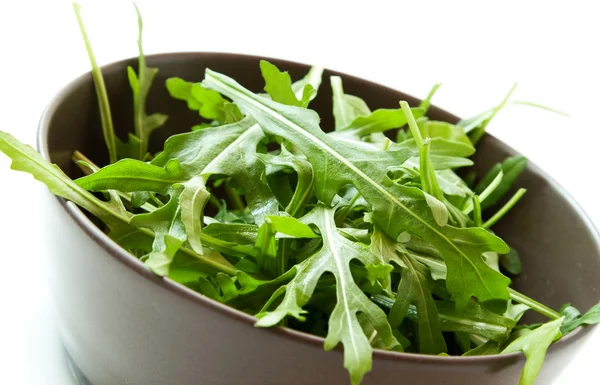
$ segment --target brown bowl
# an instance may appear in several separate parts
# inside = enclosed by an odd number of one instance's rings
[[[216,302],[170,280],[156,277],[140,262],[111,240],[76,206],[47,194],[47,211],[44,216],[49,234],[50,281],[63,343],[74,364],[91,384],[204,384],[250,385],[349,384],[348,376],[343,366],[341,349],[325,352],[321,338],[284,328],[261,329],[253,327],[255,318]],[[517,289],[555,308],[567,302],[586,310],[600,300],[600,251],[598,234],[585,214],[560,186],[531,163],[516,184],[529,190],[522,202],[496,227],[498,233],[521,252],[524,273],[513,282]],[[517,385],[524,362],[522,354],[473,357],[440,357],[375,350],[373,371],[365,376],[364,385],[401,383],[415,385]],[[74,150],[80,150],[101,165],[107,160],[92,78],[89,73],[73,81],[54,98],[43,115],[39,126],[38,147],[44,157],[57,164],[71,177],[79,177],[78,170],[69,158]],[[171,99],[164,86],[165,79],[175,76],[200,82],[207,67],[232,76],[251,90],[261,91],[263,84],[258,65],[260,57],[218,53],[175,53],[149,56],[147,63],[160,69],[148,102],[148,111],[169,114],[167,125],[153,134],[151,146],[154,151],[160,150],[165,139],[172,134],[186,131],[197,122],[197,114],[187,109],[185,103]],[[102,67],[116,128],[121,137],[133,126],[132,99],[125,68],[138,65],[135,58]],[[386,87],[332,71],[325,71],[325,80],[331,75],[342,75],[346,92],[363,97],[371,107],[397,107],[398,99],[417,104],[418,99]],[[589,337],[589,327],[575,331],[551,347],[537,384],[547,384],[567,363],[584,338]],[[516,151],[487,134],[477,150],[476,165],[482,171]],[[332,96],[328,81],[324,81],[317,98],[310,106],[322,114],[322,127],[332,127]],[[310,69],[307,65],[275,59],[267,59],[297,78]],[[458,118],[434,106],[429,114],[435,119],[456,122]]]

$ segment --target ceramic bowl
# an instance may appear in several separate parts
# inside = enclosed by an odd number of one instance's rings
[[[144,265],[113,242],[75,205],[48,195],[44,219],[48,233],[49,278],[60,332],[66,350],[77,368],[90,384],[264,385],[349,384],[348,376],[343,366],[341,349],[325,352],[321,338],[284,328],[260,329],[253,326],[255,318],[209,299],[170,280],[156,277]],[[514,288],[555,308],[567,302],[586,310],[600,300],[600,254],[598,234],[585,214],[560,186],[531,162],[516,184],[529,190],[523,200],[494,228],[502,237],[521,252],[524,273],[514,280]],[[363,385],[387,385],[397,383],[416,385],[517,385],[524,362],[522,354],[473,357],[442,357],[375,350],[372,370],[364,379]],[[70,158],[73,150],[80,150],[99,164],[105,164],[107,160],[92,78],[89,73],[73,81],[52,100],[42,117],[39,128],[38,147],[44,157],[57,164],[71,177],[81,176]],[[192,81],[201,81],[206,67],[232,76],[251,90],[260,91],[264,84],[260,74],[258,57],[218,53],[174,53],[148,56],[148,65],[160,68],[148,101],[148,111],[169,114],[167,125],[152,134],[151,149],[158,152],[167,136],[188,130],[199,118],[182,102],[171,99],[164,86],[166,78],[177,76]],[[125,67],[138,65],[134,58],[102,67],[115,125],[121,137],[133,127],[132,98]],[[414,105],[418,99],[387,87],[332,71],[325,71],[325,79],[334,74],[342,76],[346,93],[363,97],[370,106],[396,108],[399,100],[406,100]],[[591,329],[577,330],[551,347],[537,384],[547,384],[565,366]],[[492,136],[486,135],[479,146],[474,162],[481,172],[516,151]],[[328,81],[324,81],[317,98],[310,106],[322,115],[322,127],[332,127],[332,96]],[[310,69],[307,65],[275,59],[267,59],[297,78]],[[430,117],[456,123],[459,118],[433,106]]]

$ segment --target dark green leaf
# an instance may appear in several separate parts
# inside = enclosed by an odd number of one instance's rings
[[[527,159],[522,156],[514,156],[506,159],[500,164],[496,164],[484,178],[477,185],[474,190],[476,194],[480,194],[485,190],[487,186],[491,184],[501,170],[503,174],[501,182],[486,199],[481,202],[482,210],[492,206],[498,202],[511,188],[518,176],[523,172],[527,165]]]
[[[446,345],[442,332],[438,316],[438,312],[430,290],[428,281],[429,273],[426,267],[415,260],[404,252],[400,257],[406,267],[402,271],[402,277],[397,292],[401,294],[396,296],[396,300],[390,311],[389,316],[390,324],[394,330],[402,323],[408,312],[410,305],[415,305],[418,316],[417,324],[418,326],[418,343],[419,351],[426,354],[439,354],[447,351]]]
[[[600,303],[591,308],[582,316],[576,316],[576,318],[572,318],[577,314],[572,310],[574,309],[572,306],[566,309],[570,310],[568,312],[565,308],[561,313],[566,314],[568,318],[565,318],[565,322],[561,328],[561,333],[566,334],[580,326],[585,325],[597,324],[600,323]]]

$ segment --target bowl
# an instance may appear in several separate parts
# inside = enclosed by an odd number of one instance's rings
[[[49,281],[55,307],[58,328],[66,351],[80,375],[90,384],[168,384],[189,385],[237,384],[252,385],[349,384],[348,375],[343,367],[341,348],[330,352],[323,351],[323,339],[285,328],[260,329],[253,326],[255,318],[203,296],[169,279],[155,276],[144,265],[113,242],[77,206],[48,194],[43,218],[48,233]],[[509,243],[521,252],[524,273],[513,281],[517,289],[555,309],[568,301],[585,310],[600,300],[600,244],[598,235],[589,219],[559,185],[531,162],[515,185],[529,189],[522,202],[494,229]],[[375,350],[372,370],[364,379],[363,385],[401,383],[416,385],[444,384],[449,385],[517,385],[525,359],[522,354],[470,357],[443,357]],[[39,127],[38,148],[43,156],[60,167],[72,178],[80,176],[78,168],[71,161],[71,153],[78,149],[100,165],[107,161],[92,77],[89,72],[70,83],[51,102],[43,114]],[[151,141],[151,150],[158,151],[168,136],[188,130],[199,118],[183,102],[172,100],[163,84],[167,78],[177,76],[192,81],[201,81],[207,67],[232,76],[251,90],[260,91],[264,85],[259,69],[259,57],[218,53],[174,53],[147,56],[148,65],[160,68],[148,101],[148,111],[169,114],[166,126],[154,132]],[[137,59],[133,58],[102,67],[117,133],[122,137],[133,125],[132,98],[126,74],[127,65],[137,67]],[[342,75],[346,92],[362,97],[370,106],[397,108],[398,100],[406,100],[415,105],[418,99],[387,87],[333,71],[325,71],[325,79],[332,75]],[[549,383],[568,362],[582,341],[589,336],[590,328],[579,328],[551,347],[537,384]],[[480,173],[516,151],[492,136],[487,134],[480,143],[475,161]],[[332,96],[328,81],[324,81],[318,97],[310,107],[322,114],[322,127],[332,127]],[[275,59],[267,59],[297,79],[309,69],[307,65]],[[433,106],[429,114],[434,119],[457,123],[458,117]]]

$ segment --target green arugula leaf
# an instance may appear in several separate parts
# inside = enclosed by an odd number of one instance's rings
[[[141,236],[149,241],[154,237],[153,233],[144,229],[138,230],[129,225],[131,214],[124,214],[115,210],[113,206],[100,200],[67,177],[57,166],[49,163],[45,160],[34,150],[30,146],[22,144],[9,134],[0,131],[0,150],[12,159],[11,167],[15,170],[29,173],[35,178],[46,185],[52,193],[76,204],[100,219],[112,230],[111,237],[116,235],[118,230],[122,237],[131,236],[135,231],[137,239]],[[200,255],[188,249],[182,248],[182,253],[187,259],[209,271],[219,271],[229,274],[235,274],[236,270],[219,253],[207,253]],[[220,245],[213,240],[207,239],[211,247]],[[229,248],[223,248],[229,252]]]
[[[348,126],[333,134],[335,134],[358,138],[375,133],[381,133],[393,129],[405,126],[407,122],[405,115],[401,108],[396,109],[378,109],[368,115],[361,115],[354,118]],[[420,108],[412,108],[413,115],[418,118],[424,115],[424,110]]]
[[[164,125],[168,117],[163,114],[155,113],[151,115],[146,115],[146,102],[151,85],[154,78],[158,72],[158,68],[153,68],[147,67],[142,46],[142,38],[143,24],[141,15],[138,8],[134,2],[134,6],[137,14],[139,31],[138,38],[138,46],[139,54],[137,75],[132,67],[127,68],[128,77],[131,88],[133,92],[134,101],[133,105],[134,113],[134,124],[136,140],[130,140],[128,145],[134,147],[138,147],[138,155],[134,158],[144,160],[148,151],[148,144],[151,133],[156,129]]]
[[[310,102],[317,96],[317,92],[321,84],[322,80],[322,75],[324,71],[324,68],[320,66],[312,66],[308,73],[301,79],[293,83],[292,84],[292,89],[295,94],[296,98],[303,101],[302,106],[306,108]]]
[[[527,165],[527,160],[525,157],[518,155],[506,159],[501,163],[496,164],[477,185],[474,190],[476,194],[481,195],[484,190],[493,182],[500,173],[502,173],[502,178],[499,183],[486,199],[481,202],[482,209],[485,209],[494,205],[509,191],[518,177],[525,169]]]
[[[11,167],[13,170],[25,172],[30,174],[37,180],[45,184],[52,193],[75,203],[92,214],[100,219],[111,228],[120,222],[114,216],[113,211],[108,203],[99,200],[83,188],[75,184],[58,166],[49,163],[40,156],[34,149],[27,145],[21,143],[10,134],[0,131],[0,150],[12,160]]]
[[[548,348],[550,344],[561,337],[560,328],[564,318],[560,318],[542,325],[536,329],[525,334],[515,340],[502,351],[502,353],[509,353],[522,351],[527,359],[521,375],[519,385],[533,385],[536,378],[542,366]]]
[[[426,354],[436,354],[448,352],[446,345],[441,329],[438,317],[438,312],[430,290],[428,281],[429,273],[426,267],[412,258],[406,253],[402,253],[400,257],[406,267],[402,269],[402,277],[397,292],[402,294],[396,296],[396,300],[389,313],[389,322],[395,332],[398,326],[402,323],[407,314],[410,305],[415,305],[418,313],[418,343],[419,351]]]
[[[419,122],[418,127],[424,137],[437,138],[439,139],[437,146],[448,151],[451,146],[462,148],[456,152],[460,155],[446,153],[445,155],[450,155],[467,157],[472,155],[475,153],[475,149],[470,140],[461,127],[446,122],[426,120],[424,120]],[[419,116],[415,116],[416,119]]]
[[[583,325],[587,325],[596,324],[600,323],[600,303],[591,308],[581,317],[578,311],[574,314],[576,317],[569,317],[572,319],[565,318],[565,321],[561,328],[562,335],[564,335],[572,331],[578,327]]]
[[[124,159],[113,164],[106,166],[94,173],[80,178],[75,181],[79,186],[89,191],[119,190],[123,192],[146,191],[156,192],[165,195],[170,188],[175,184],[184,182],[189,179],[182,169],[177,159],[173,159],[166,163],[164,168],[133,159]]]
[[[91,45],[80,14],[81,5],[73,3],[74,10],[92,68],[92,76],[95,87],[103,132],[104,139],[108,150],[110,163],[114,163],[118,160],[117,153],[117,147],[118,139],[115,134],[110,106],[102,72],[96,61]]]
[[[443,332],[448,332],[463,333],[477,335],[490,340],[496,342],[496,347],[500,343],[505,341],[516,324],[515,320],[505,316],[501,316],[489,310],[473,301],[469,303],[467,307],[461,311],[457,311],[453,303],[442,301],[435,301],[435,305],[437,310],[439,329]],[[395,303],[395,299],[384,296],[380,294],[372,295],[372,298],[375,302],[388,309],[392,309]],[[405,318],[415,322],[419,322],[421,317],[417,307],[411,304],[406,310]],[[397,295],[404,295],[400,293]]]
[[[298,106],[302,106],[309,100],[298,100],[292,88],[292,83],[291,78],[288,72],[282,72],[274,65],[264,60],[260,60],[260,67],[262,75],[265,81],[265,89],[274,101],[289,105]],[[306,87],[312,87],[308,83]]]
[[[194,251],[200,254],[204,254],[201,241],[201,236],[204,212],[204,208],[210,197],[210,192],[206,189],[204,177],[197,176],[192,178],[184,184],[184,188],[179,199],[179,203],[181,207],[181,220],[185,228],[187,240]]]
[[[278,202],[268,186],[261,177],[265,170],[265,166],[256,155],[258,146],[265,138],[261,128],[251,118],[246,118],[239,122],[217,127],[212,127],[173,136],[166,141],[164,150],[152,161],[152,165],[163,167],[177,159],[184,173],[189,176],[202,176],[206,179],[211,175],[226,175],[235,179],[244,192],[248,205],[257,224],[261,224],[265,216],[277,213]]]
[[[333,349],[340,341],[344,346],[344,365],[349,371],[352,384],[359,384],[364,374],[371,370],[372,360],[372,348],[367,337],[362,331],[357,315],[358,311],[364,314],[386,344],[391,344],[394,338],[384,312],[371,301],[354,282],[349,266],[350,261],[356,259],[366,265],[377,262],[367,247],[350,241],[339,234],[334,221],[334,210],[320,204],[303,218],[303,222],[316,224],[323,237],[323,246],[318,252],[294,267],[296,275],[286,286],[284,299],[275,310],[259,314],[256,325],[262,327],[275,325],[288,315],[302,320],[306,311],[301,308],[309,301],[321,276],[327,272],[333,273],[336,281],[337,302],[329,320],[329,329],[325,342],[325,350]]]
[[[372,113],[364,101],[356,96],[345,94],[343,90],[342,81],[341,77],[337,76],[331,76],[331,85],[333,92],[333,112],[335,119],[335,130],[338,131],[347,128],[357,117],[370,115]]]
[[[147,228],[153,231],[155,237],[152,247],[152,251],[145,260],[145,264],[156,274],[162,276],[168,275],[170,265],[175,255],[186,240],[186,230],[184,225],[181,220],[181,210],[179,204],[179,198],[182,189],[181,188],[171,192],[171,197],[168,203],[162,207],[150,213],[138,214],[133,216],[130,221],[132,226]]]
[[[395,184],[387,176],[387,169],[403,156],[392,151],[368,151],[341,144],[322,132],[318,126],[319,116],[313,111],[282,105],[256,95],[245,89],[232,79],[207,69],[203,84],[222,93],[234,100],[241,110],[254,117],[263,129],[270,134],[280,136],[293,143],[306,155],[314,170],[320,170],[315,176],[315,193],[322,202],[329,203],[342,186],[351,182],[373,207],[375,220],[390,237],[395,238],[406,230],[426,240],[443,253],[448,269],[448,289],[455,297],[459,307],[465,306],[473,295],[483,302],[494,299],[509,299],[507,288],[510,280],[487,266],[480,256],[488,250],[506,254],[509,250],[507,245],[500,239],[483,229],[477,228],[460,229],[449,226],[440,227],[436,224],[420,190]]]
[[[295,216],[301,212],[312,196],[312,191],[314,183],[314,178],[311,164],[306,160],[292,154],[284,147],[282,147],[280,154],[276,156],[269,154],[257,154],[258,158],[266,165],[266,175],[272,175],[278,172],[295,172],[297,177],[296,187],[286,205],[284,210],[290,215]],[[279,187],[286,186],[285,180],[277,180]],[[286,185],[289,186],[289,180]]]
[[[205,119],[216,120],[227,123],[234,122],[238,120],[232,120],[232,109],[235,107],[226,107],[230,111],[225,111],[225,107],[228,103],[223,99],[219,93],[206,89],[197,83],[188,82],[180,78],[174,77],[166,80],[166,87],[171,96],[176,99],[186,101],[189,109],[194,111],[198,111],[199,115]],[[225,119],[228,112],[229,118]]]

